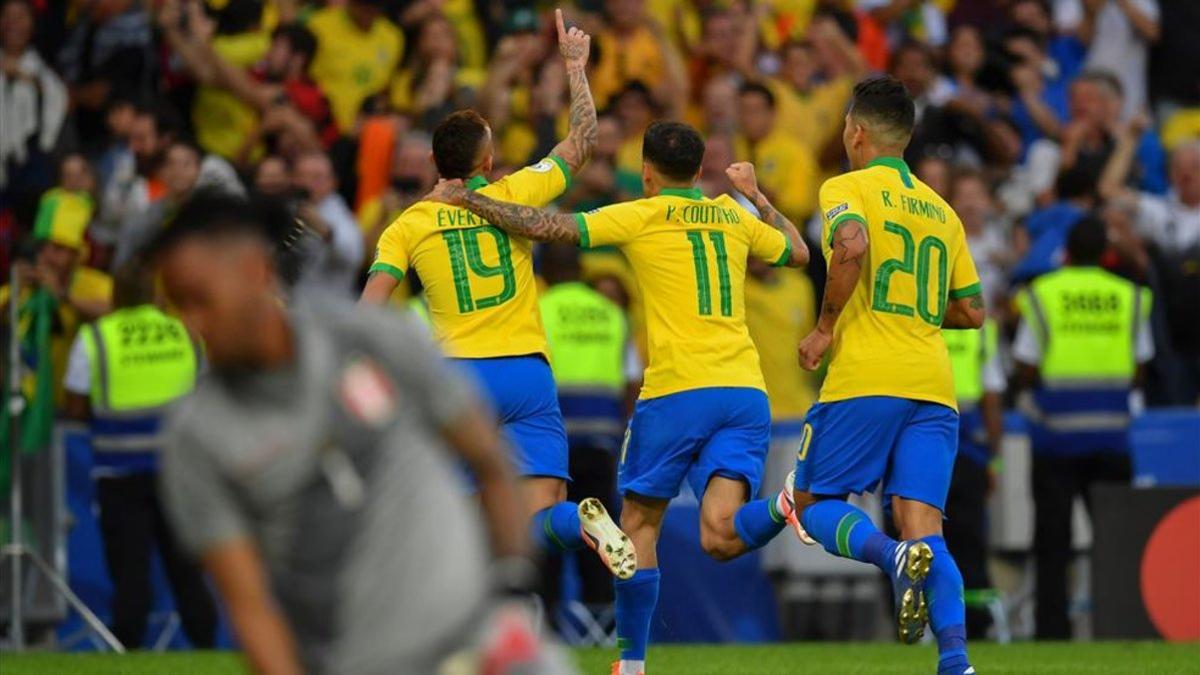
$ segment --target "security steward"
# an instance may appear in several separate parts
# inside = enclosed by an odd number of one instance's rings
[[[198,567],[183,554],[169,528],[157,493],[157,473],[162,421],[167,408],[193,389],[202,353],[181,322],[163,313],[154,303],[154,280],[134,261],[118,271],[114,286],[115,311],[82,328],[71,349],[65,380],[68,415],[89,423],[99,521],[109,573],[113,583],[112,628],[115,635],[128,649],[142,646],[152,605],[151,553],[158,549],[186,635],[195,648],[211,648],[214,644],[217,617],[215,605]]]
[[[1155,356],[1150,327],[1151,291],[1100,268],[1099,263],[1108,245],[1105,227],[1099,219],[1090,215],[1075,225],[1067,237],[1067,266],[1034,279],[1016,298],[1021,318],[1013,348],[1023,390],[1017,404],[1030,419],[1033,453],[1032,488],[1035,505],[1036,604],[1036,638],[1062,640],[1072,637],[1068,613],[1067,572],[1072,546],[1072,505],[1077,495],[1090,507],[1090,488],[1098,482],[1128,482],[1131,475],[1128,434],[1131,417],[1141,409],[1139,386],[1143,365]]]
[[[630,398],[626,368],[629,345],[629,331],[625,314],[616,304],[581,280],[579,254],[574,246],[550,244],[541,251],[542,276],[549,286],[538,302],[547,339],[570,451],[569,468],[572,480],[568,487],[568,500],[577,501],[591,496],[598,499],[611,511],[620,506],[615,499],[616,461],[625,429],[627,403]],[[613,598],[611,574],[592,556],[579,556],[578,560],[583,602],[594,609],[611,605]],[[552,587],[559,576],[551,563],[546,579]],[[548,599],[553,599],[553,589],[546,589]]]
[[[983,638],[990,623],[989,603],[997,597],[989,576],[987,565],[988,524],[987,499],[1002,464],[999,452],[1003,431],[1003,396],[1006,380],[998,354],[998,327],[990,317],[981,330],[945,330],[943,334],[950,357],[960,418],[958,451],[946,504],[945,538],[949,549],[958,563],[964,579],[964,599],[967,606],[967,635],[974,640]]]

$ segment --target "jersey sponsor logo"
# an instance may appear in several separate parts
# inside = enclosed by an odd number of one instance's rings
[[[382,428],[394,419],[397,412],[398,394],[392,381],[377,363],[366,357],[358,357],[351,360],[341,373],[338,390],[341,401],[348,414],[372,428]]]
[[[831,221],[838,215],[848,210],[849,206],[847,202],[840,203],[826,212],[825,215],[826,220]]]
[[[537,173],[548,173],[553,169],[554,163],[549,159],[544,159],[529,167],[530,170]]]

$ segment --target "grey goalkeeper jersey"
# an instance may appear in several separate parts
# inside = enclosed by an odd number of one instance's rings
[[[434,663],[465,640],[484,609],[486,594],[486,553],[475,507],[465,496],[438,430],[453,423],[475,401],[470,387],[451,370],[420,327],[409,318],[346,304],[310,303],[291,314],[297,359],[282,370],[207,375],[170,422],[170,438],[163,456],[162,491],[175,531],[195,554],[235,538],[251,537],[262,553],[276,595],[294,631],[307,670],[332,673],[429,673]]]

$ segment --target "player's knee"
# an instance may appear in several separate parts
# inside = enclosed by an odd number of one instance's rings
[[[700,537],[702,550],[709,556],[718,561],[723,562],[730,560],[738,556],[745,549],[736,535],[729,536],[725,533],[715,532],[707,528],[702,528]]]

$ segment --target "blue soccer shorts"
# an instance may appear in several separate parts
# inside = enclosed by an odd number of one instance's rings
[[[670,499],[676,496],[685,477],[698,498],[702,497],[710,479],[715,475],[748,483],[751,496],[758,495],[770,438],[770,412],[766,394],[756,388],[724,387],[689,390],[638,402],[622,448],[618,470],[618,489],[622,494],[631,493],[651,498]]]
[[[502,432],[512,448],[516,470],[522,477],[551,477],[569,480],[569,459],[567,438],[551,368],[541,355],[477,359],[456,359],[474,378],[500,421]]]
[[[812,494],[832,496],[873,491],[882,483],[884,497],[896,496],[925,503],[944,511],[957,450],[959,415],[952,408],[936,403],[894,397],[874,396],[814,404],[806,416],[806,424],[797,456],[795,487]]]

